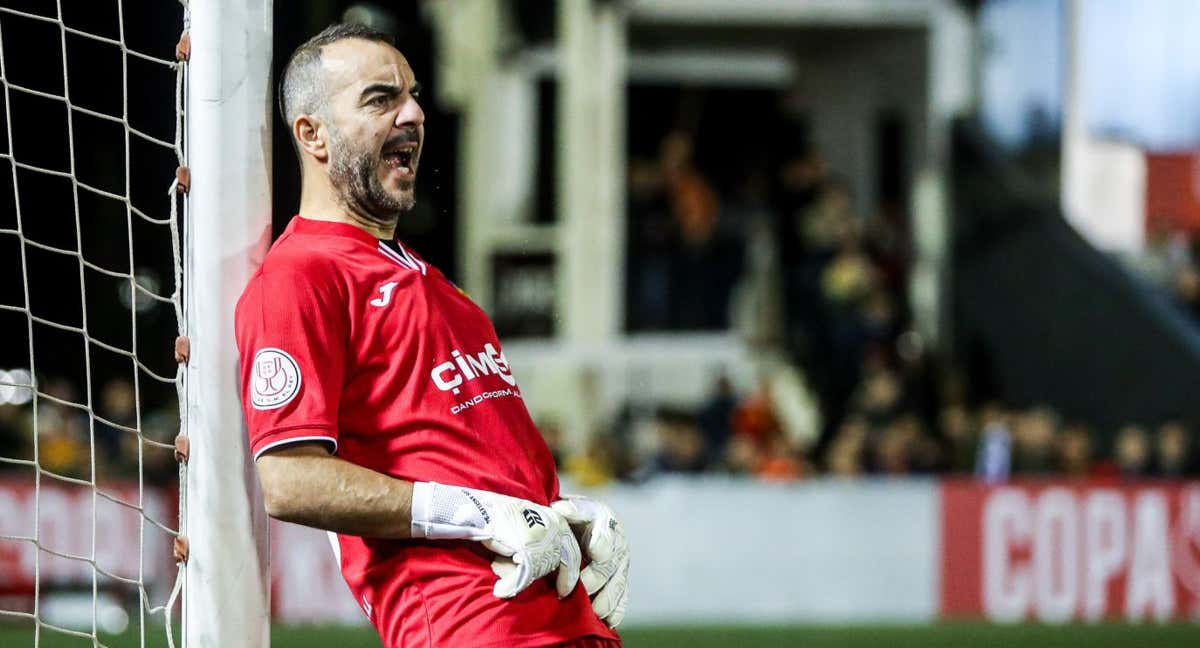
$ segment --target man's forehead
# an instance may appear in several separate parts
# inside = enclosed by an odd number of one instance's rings
[[[349,88],[357,88],[376,83],[404,86],[412,80],[413,74],[408,62],[397,49],[383,43],[358,39],[347,39],[333,43],[322,48],[322,68],[330,85],[330,91],[337,92]]]

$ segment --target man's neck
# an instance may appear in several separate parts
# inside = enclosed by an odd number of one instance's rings
[[[386,226],[363,219],[354,214],[332,196],[331,192],[314,190],[310,187],[305,187],[302,192],[299,214],[303,218],[314,220],[346,223],[360,228],[379,239],[393,240],[395,236],[395,225]]]

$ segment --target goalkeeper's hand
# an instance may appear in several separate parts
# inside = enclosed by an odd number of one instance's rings
[[[431,482],[414,482],[413,487],[412,516],[412,537],[436,539],[464,539],[478,541],[499,555],[491,565],[498,578],[493,590],[495,596],[505,599],[513,597],[537,580],[558,569],[556,587],[559,598],[565,597],[573,591],[580,577],[580,548],[566,520],[556,511],[529,501],[481,490],[444,485]]]
[[[616,628],[621,622],[626,612],[628,601],[629,548],[624,529],[617,520],[611,508],[602,503],[583,496],[567,495],[562,499],[552,503],[551,508],[560,513],[579,533],[580,543],[591,562],[581,573],[580,578],[592,600],[592,606],[597,615],[611,627]]]

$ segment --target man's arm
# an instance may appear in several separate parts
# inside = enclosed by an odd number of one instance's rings
[[[413,484],[348,462],[330,454],[326,445],[319,443],[296,443],[265,453],[256,462],[268,515],[284,521],[355,536],[394,539],[412,537],[411,510]]]
[[[264,453],[256,462],[268,515],[281,520],[353,536],[394,539],[416,537],[429,539],[474,540],[500,555],[491,566],[499,578],[492,591],[498,598],[511,598],[539,578],[558,570],[556,586],[560,598],[569,595],[578,582],[581,552],[566,519],[555,510],[532,502],[487,491],[427,482],[414,483],[393,478],[332,456],[323,444],[299,443]]]

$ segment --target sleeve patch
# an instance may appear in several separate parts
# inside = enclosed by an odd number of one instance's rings
[[[262,348],[255,354],[250,382],[248,390],[251,403],[255,409],[268,410],[280,408],[294,399],[299,392],[302,380],[299,365],[291,355],[281,349],[273,348]]]

